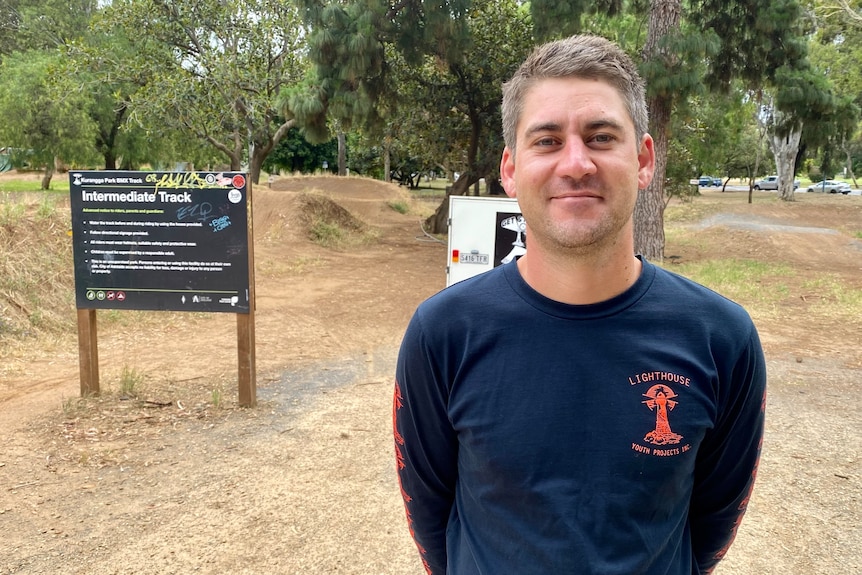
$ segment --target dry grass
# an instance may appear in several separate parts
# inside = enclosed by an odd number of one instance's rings
[[[68,331],[73,328],[74,288],[69,210],[63,197],[45,195],[37,201],[6,195],[0,203],[0,339],[17,338],[61,331]]]

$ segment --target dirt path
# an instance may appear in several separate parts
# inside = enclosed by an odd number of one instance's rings
[[[241,410],[235,406],[235,326],[233,316],[165,314],[158,325],[131,319],[104,325],[99,335],[105,397],[79,404],[74,340],[55,342],[41,358],[19,351],[4,365],[0,386],[0,574],[97,574],[241,573],[418,575],[422,571],[407,532],[393,467],[391,426],[391,380],[398,341],[416,304],[445,285],[443,244],[426,241],[414,216],[397,214],[386,203],[403,197],[399,188],[361,180],[287,179],[276,183],[277,191],[259,190],[255,202],[258,309],[257,316],[259,407]],[[809,316],[811,297],[782,314],[755,317],[767,348],[770,385],[767,431],[759,479],[746,521],[718,574],[847,575],[862,572],[862,468],[861,327]],[[693,261],[714,250],[781,261],[816,274],[835,273],[862,288],[858,249],[845,227],[862,220],[862,203],[814,210],[767,205],[748,208],[724,196],[723,213],[766,218],[775,225],[829,228],[839,233],[800,234],[792,230],[743,229],[719,222],[703,227],[695,244],[668,244],[675,262]],[[296,209],[297,194],[312,187],[328,195],[378,230],[375,242],[336,251],[316,247],[302,237]],[[121,368],[135,368],[145,375],[138,399],[123,399],[116,391]]]

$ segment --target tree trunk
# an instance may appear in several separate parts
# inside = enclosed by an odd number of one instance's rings
[[[386,137],[384,140],[384,182],[391,182],[391,159],[390,142],[390,138]]]
[[[795,193],[794,180],[794,168],[796,155],[798,150],[801,137],[801,126],[794,129],[785,136],[772,135],[772,147],[775,160],[778,178],[778,196],[781,200],[788,201],[793,201]]]
[[[749,175],[749,186],[748,203],[753,204],[753,189],[754,179],[759,175],[761,157],[762,157],[763,142],[766,134],[766,130],[761,119],[755,114],[755,120],[757,127],[758,139],[758,143],[755,154],[754,173]],[[762,106],[762,92],[758,92],[757,104],[757,110],[761,110]]]
[[[55,170],[54,163],[55,159],[54,161],[46,163],[45,171],[41,180],[41,190],[48,190]]]
[[[667,140],[672,104],[672,100],[661,97],[649,97],[648,104],[650,123],[650,132],[655,142],[656,163],[654,176],[650,185],[639,192],[634,214],[634,229],[635,251],[648,259],[662,261],[665,241],[663,223],[664,199],[664,184],[666,169],[668,144]],[[668,58],[660,46],[662,38],[680,28],[681,0],[653,0],[650,5],[650,11],[647,40],[644,48],[643,55],[645,61]]]
[[[505,195],[505,191],[499,179],[495,177],[486,177],[487,184],[488,188],[488,194],[494,196],[501,196]]]
[[[117,166],[116,157],[113,149],[107,149],[104,154],[105,166],[105,170],[116,170]]]
[[[340,129],[337,134],[338,154],[338,176],[346,176],[347,172],[346,161],[346,134]]]
[[[260,174],[262,169],[262,165],[267,155],[257,148],[255,149],[249,164],[249,178],[253,184],[259,184]]]
[[[855,174],[854,173],[851,153],[849,147],[847,143],[846,138],[842,138],[842,149],[845,154],[845,166],[853,183],[853,188],[858,187]]]
[[[447,188],[447,192],[445,197],[434,213],[425,220],[425,227],[427,232],[434,234],[444,234],[448,232],[449,202],[450,195],[466,195],[469,190],[471,185],[480,179],[471,173],[465,173],[460,176],[453,186]]]

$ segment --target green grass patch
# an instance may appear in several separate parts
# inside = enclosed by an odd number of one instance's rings
[[[699,222],[716,211],[711,204],[700,202],[687,202],[685,203],[677,203],[667,206],[664,213],[664,222],[667,224],[681,224]]]
[[[312,241],[324,247],[331,248],[342,247],[347,238],[347,231],[337,223],[320,218],[315,218],[312,223],[309,229],[309,233]]]
[[[846,316],[857,322],[862,318],[862,289],[854,288],[847,286],[840,277],[834,274],[823,274],[816,278],[806,280],[802,285],[803,295],[806,299],[812,302],[813,309],[825,314],[832,315],[838,314]]]
[[[128,366],[124,366],[119,377],[119,392],[122,397],[132,398],[136,397],[145,378],[143,373],[134,368],[129,368]]]
[[[406,202],[402,201],[389,201],[387,204],[390,208],[397,212],[401,214],[407,214],[410,210],[409,206]]]
[[[15,227],[19,221],[23,218],[26,213],[27,208],[25,204],[16,202],[5,202],[0,203],[0,225],[9,228]]]
[[[48,190],[41,190],[41,180],[25,180],[11,179],[0,181],[0,192],[19,193],[47,193],[68,194],[70,188],[68,175],[62,174],[52,178]]]
[[[794,274],[793,269],[785,265],[771,264],[753,260],[733,259],[719,259],[679,264],[673,267],[673,271],[681,274],[733,300],[745,305],[774,305],[788,297],[790,291],[783,280]]]

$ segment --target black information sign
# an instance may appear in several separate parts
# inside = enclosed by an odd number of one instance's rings
[[[246,174],[231,172],[71,171],[70,190],[77,308],[82,309],[120,309],[194,311],[249,313],[249,294],[247,180]]]

